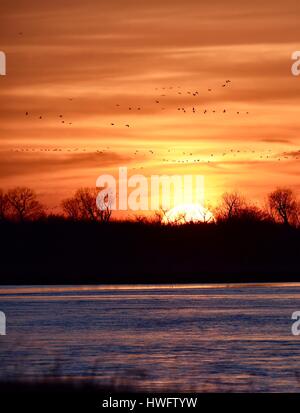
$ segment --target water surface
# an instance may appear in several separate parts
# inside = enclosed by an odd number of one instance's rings
[[[130,383],[142,389],[167,389],[180,391],[300,391],[300,336],[291,335],[292,313],[300,309],[300,284],[269,284],[265,285],[218,285],[109,287],[89,286],[67,287],[0,287],[0,310],[5,312],[7,317],[7,336],[0,336],[0,378],[12,379],[19,378],[54,377],[79,378],[83,380],[96,380],[102,383]]]

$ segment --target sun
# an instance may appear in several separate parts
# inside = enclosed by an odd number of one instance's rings
[[[164,216],[161,223],[168,224],[181,224],[190,223],[207,222],[211,222],[215,219],[211,211],[199,204],[182,204],[177,206],[176,206],[168,211]]]

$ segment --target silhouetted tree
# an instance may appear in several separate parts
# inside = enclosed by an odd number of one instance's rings
[[[297,208],[295,219],[295,225],[298,229],[300,226],[300,201],[297,201],[297,205],[296,210]]]
[[[202,219],[203,223],[207,223],[206,224],[215,222],[215,218],[211,211],[213,209],[211,205],[205,203],[202,210],[201,215],[202,215]]]
[[[238,218],[243,210],[246,206],[246,202],[242,196],[236,192],[229,193],[227,192],[222,195],[220,205],[216,209],[215,216],[218,221],[229,221],[233,219]]]
[[[77,190],[75,194],[72,198],[67,199],[62,202],[62,206],[65,213],[70,219],[77,220],[93,221],[104,222],[108,222],[110,218],[112,212],[108,200],[104,198],[103,202],[100,209],[97,205],[96,201],[98,193],[97,189],[91,188],[82,188]]]
[[[29,188],[25,187],[16,187],[16,188],[9,190],[7,194],[7,198],[10,210],[10,215],[12,219],[17,220],[22,222],[26,220],[31,220],[38,219],[45,215],[45,211],[43,206],[38,200],[36,195],[34,191]]]
[[[77,200],[79,208],[82,218],[87,220],[96,221],[98,216],[98,209],[96,203],[97,191],[93,189],[87,188],[80,188],[76,193],[74,198]]]
[[[62,201],[61,206],[62,204],[62,208],[66,216],[70,219],[76,221],[81,219],[81,214],[78,200],[74,198],[68,198]]]
[[[266,221],[270,220],[267,212],[254,205],[245,205],[240,211],[238,217],[239,221],[242,222],[259,222]]]
[[[270,212],[273,218],[277,221],[284,223],[285,225],[289,225],[294,224],[298,220],[299,204],[297,201],[296,197],[292,190],[288,188],[279,188],[274,191],[270,193],[268,199]]]
[[[112,212],[113,195],[111,194],[109,190],[108,191],[103,197],[98,196],[98,192],[96,189],[92,191],[94,193],[96,198],[97,214],[97,219],[101,222],[108,222],[110,219]]]
[[[9,204],[7,196],[3,191],[4,190],[0,189],[0,222],[1,222],[5,221],[8,217],[9,209]]]

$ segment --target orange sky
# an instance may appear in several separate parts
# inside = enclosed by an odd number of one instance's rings
[[[292,52],[300,49],[300,4],[298,0],[272,1],[202,0],[112,0],[108,1],[98,0],[17,0],[0,2],[0,49],[7,54],[7,76],[0,76],[0,187],[6,188],[18,185],[26,185],[36,189],[42,200],[55,209],[62,199],[81,186],[94,186],[97,177],[103,173],[117,173],[118,166],[128,166],[130,173],[157,174],[198,174],[206,176],[206,202],[213,203],[224,190],[238,189],[261,202],[268,191],[279,185],[288,185],[299,191],[300,99],[300,77],[291,76]]]

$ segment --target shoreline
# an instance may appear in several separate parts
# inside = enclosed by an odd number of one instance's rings
[[[168,280],[152,282],[146,280],[137,282],[129,282],[125,280],[122,282],[104,282],[100,283],[83,281],[86,282],[60,283],[56,282],[43,284],[41,283],[0,283],[0,289],[6,288],[23,287],[37,287],[44,288],[51,287],[76,289],[76,287],[101,289],[106,290],[113,289],[126,290],[134,288],[134,289],[138,289],[183,288],[191,289],[195,288],[224,287],[235,287],[258,286],[282,286],[287,285],[291,286],[300,284],[300,275],[291,277],[287,276],[283,277],[268,277],[268,279],[250,280],[244,277],[244,281],[237,280],[235,281],[225,281],[221,278],[215,279],[211,279],[208,281],[189,281],[185,280],[172,282]]]

